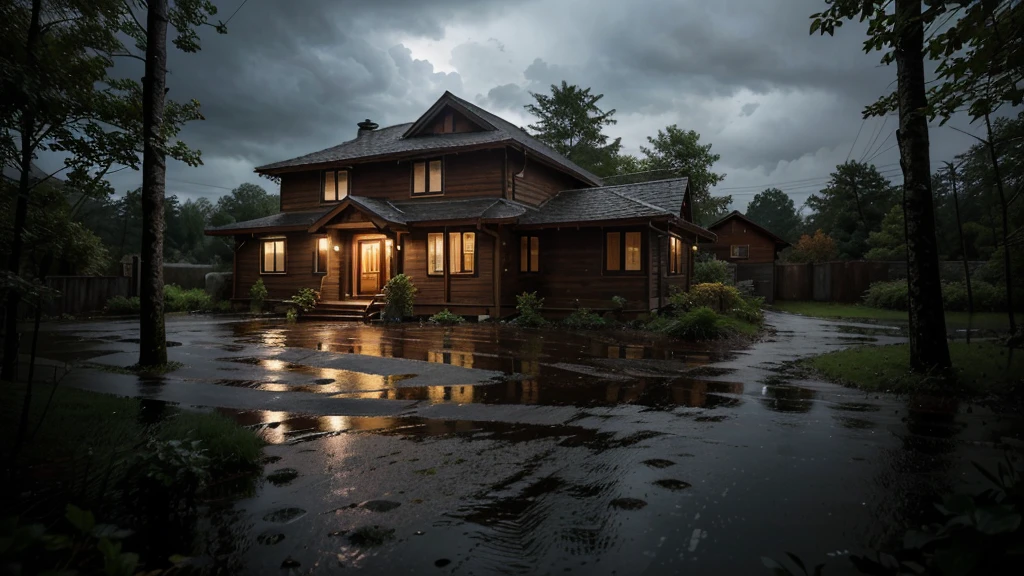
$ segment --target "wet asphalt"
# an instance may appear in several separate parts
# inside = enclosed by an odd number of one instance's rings
[[[41,356],[73,366],[61,384],[223,412],[267,437],[265,480],[253,495],[212,512],[206,563],[223,571],[245,573],[408,573],[765,574],[760,558],[796,553],[808,564],[827,563],[827,574],[851,573],[847,556],[881,546],[931,515],[933,498],[945,491],[985,487],[971,461],[988,464],[1002,459],[1007,444],[1022,435],[1020,418],[954,402],[866,393],[796,376],[784,366],[793,359],[853,345],[903,342],[898,330],[769,313],[770,336],[746,349],[707,348],[624,333],[587,335],[548,330],[530,331],[489,324],[442,327],[407,325],[388,327],[181,316],[167,322],[171,357],[185,366],[161,378],[142,378],[97,370],[89,365],[125,366],[134,362],[134,321],[48,324]]]

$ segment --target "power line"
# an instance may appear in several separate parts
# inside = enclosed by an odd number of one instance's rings
[[[229,17],[224,23],[225,27],[231,20],[245,4],[246,4],[247,0],[243,0],[241,3]]]
[[[221,186],[202,183],[181,180],[169,178],[166,178],[167,181],[206,187],[215,188],[231,191],[234,189],[232,188]]]
[[[872,138],[869,142],[861,156],[859,161],[863,163],[865,158],[876,142],[887,122],[888,116],[883,116],[883,121],[875,132]]]
[[[851,145],[850,149],[846,158],[847,163],[848,162],[854,148],[856,144],[859,139],[859,136],[868,118],[864,117],[856,135],[855,139]]]

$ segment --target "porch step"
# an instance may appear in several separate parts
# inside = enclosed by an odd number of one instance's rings
[[[322,312],[315,311],[301,315],[301,320],[306,321],[320,321],[343,322],[364,322],[364,316],[362,311],[356,312]]]

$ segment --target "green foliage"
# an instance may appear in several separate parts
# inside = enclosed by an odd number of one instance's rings
[[[211,295],[206,293],[204,289],[196,288],[185,290],[174,284],[168,284],[164,286],[164,299],[166,312],[191,312],[198,311],[207,312],[215,309],[217,304],[213,302]]]
[[[187,509],[194,505],[196,493],[203,488],[210,477],[210,459],[199,440],[163,440],[151,437],[145,440],[143,448],[130,456],[127,463],[128,474],[125,479],[126,495],[130,502],[164,506],[173,511],[182,507]]]
[[[185,439],[200,442],[208,461],[208,467],[213,475],[225,474],[258,467],[265,442],[249,430],[238,425],[234,420],[217,413],[177,412],[160,424],[157,435],[161,440]]]
[[[706,340],[719,338],[722,334],[719,324],[719,315],[713,310],[705,306],[699,306],[676,317],[664,328],[664,332],[676,338],[691,340]]]
[[[261,277],[255,282],[249,290],[250,298],[250,305],[252,313],[257,314],[262,313],[266,297],[268,296],[268,291]]]
[[[704,283],[692,286],[688,294],[690,303],[688,309],[695,307],[706,307],[721,311],[728,311],[738,306],[743,301],[739,292],[735,287],[717,283]]]
[[[693,282],[696,284],[713,283],[726,283],[729,277],[727,262],[715,259],[699,261],[694,264],[694,269]]]
[[[862,259],[868,249],[869,232],[879,230],[884,217],[900,200],[899,189],[880,173],[874,165],[851,160],[838,166],[824,189],[809,196],[805,204],[815,212],[807,219],[810,229],[829,230],[829,235],[835,242],[838,256],[843,259]]]
[[[621,296],[617,295],[612,297],[613,308],[618,311],[624,310],[628,303],[627,299]]]
[[[445,309],[431,316],[428,321],[433,324],[442,325],[458,325],[465,322],[465,318],[462,316],[451,312],[447,309]]]
[[[745,216],[780,237],[788,241],[796,240],[802,221],[793,201],[785,192],[776,188],[769,188],[754,196],[747,208]]]
[[[893,281],[873,283],[865,293],[862,300],[866,306],[892,310],[908,310],[908,286],[906,280],[895,280]],[[985,312],[1006,311],[1006,297],[1005,288],[975,279],[971,283],[974,312]],[[965,282],[942,282],[943,308],[948,311],[965,311],[969,309]]]
[[[803,234],[786,257],[786,262],[803,263],[821,263],[833,260],[838,256],[838,252],[835,241],[819,229],[813,235]]]
[[[547,324],[541,313],[544,303],[544,299],[537,296],[537,292],[525,292],[517,296],[517,304],[516,308],[519,315],[514,321],[517,326],[528,327],[539,327]]]
[[[562,324],[567,327],[573,329],[590,330],[599,329],[607,327],[608,323],[602,316],[586,308],[576,308],[566,319],[562,320]]]
[[[136,297],[127,298],[122,296],[114,296],[108,300],[104,308],[104,313],[112,315],[121,315],[138,314],[140,311],[140,299]]]
[[[720,160],[720,155],[711,153],[712,144],[700,145],[700,134],[692,130],[684,130],[675,125],[670,125],[664,131],[659,130],[656,136],[647,138],[650,148],[641,146],[641,151],[646,155],[648,169],[654,170],[663,169],[673,170],[677,176],[688,177],[694,209],[694,220],[701,225],[710,224],[725,214],[732,201],[732,196],[711,196],[710,189],[724,180],[725,175],[713,172],[711,167]]]
[[[209,215],[209,225],[219,226],[235,222],[244,221],[260,218],[279,213],[280,197],[276,195],[272,195],[259,185],[243,183],[224,196],[220,197]]]
[[[309,312],[315,309],[316,306],[320,299],[320,295],[319,291],[309,288],[301,288],[298,293],[291,297],[290,301],[300,308],[302,312]]]
[[[760,325],[764,322],[764,297],[741,297],[740,301],[730,310],[728,311],[729,315],[749,323]]]
[[[896,204],[885,216],[880,224],[881,228],[879,231],[870,231],[868,239],[869,250],[864,256],[865,260],[906,261],[906,247],[905,224],[902,205]]]
[[[295,322],[298,320],[299,314],[296,308],[290,306],[286,311],[286,320],[289,322]]]
[[[409,277],[404,274],[398,274],[390,279],[383,288],[384,300],[384,306],[382,312],[382,319],[386,321],[400,321],[404,318],[413,315],[414,302],[417,289]]]
[[[599,176],[615,174],[618,164],[618,154],[621,144],[618,138],[608,144],[608,138],[603,132],[604,126],[617,123],[613,117],[615,110],[603,111],[598,105],[604,94],[591,94],[591,89],[568,84],[563,80],[560,85],[551,85],[551,95],[531,93],[536,102],[526,105],[526,109],[538,119],[537,123],[528,126],[535,136],[575,163]]]

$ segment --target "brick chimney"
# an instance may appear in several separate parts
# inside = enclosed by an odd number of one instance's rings
[[[373,122],[369,119],[366,120],[357,124],[358,128],[357,137],[361,137],[368,133],[373,131],[378,128],[378,124]]]

